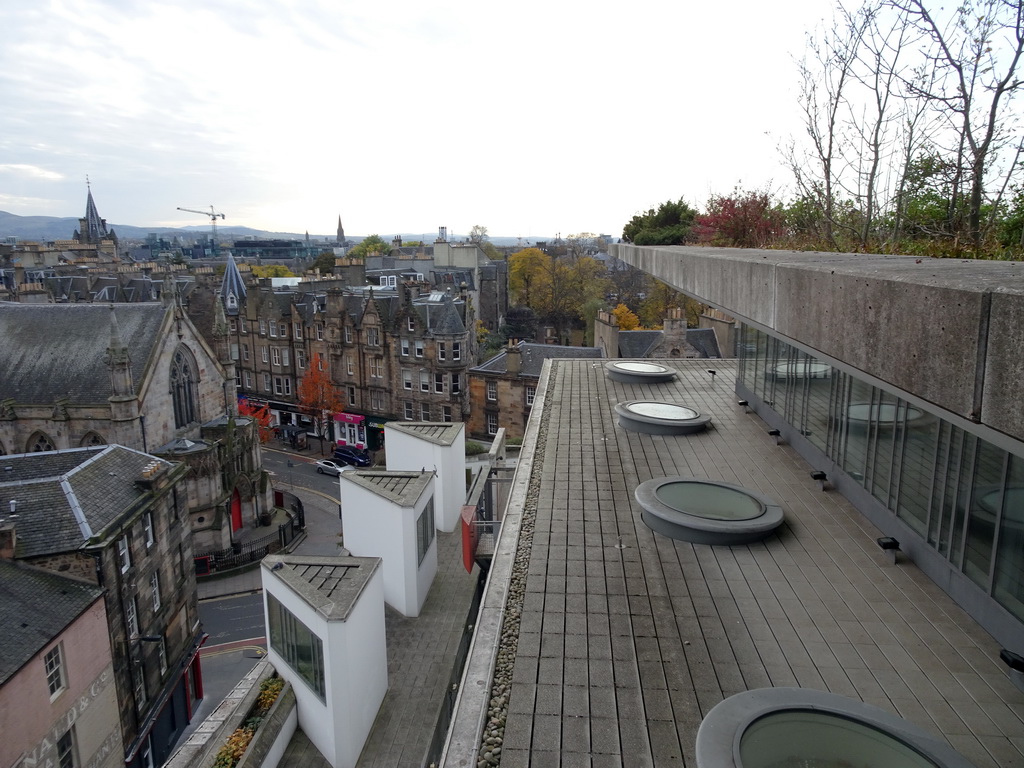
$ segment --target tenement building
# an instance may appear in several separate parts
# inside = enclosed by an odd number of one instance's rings
[[[4,456],[0,488],[0,504],[6,516],[0,527],[0,557],[76,583],[60,586],[57,579],[37,577],[34,594],[47,603],[27,609],[5,642],[5,653],[43,653],[35,668],[45,674],[49,693],[42,701],[30,697],[9,706],[38,714],[40,722],[4,731],[4,750],[17,753],[14,765],[108,765],[114,753],[118,764],[140,768],[162,764],[190,718],[195,700],[203,696],[198,651],[203,638],[198,612],[191,536],[186,523],[186,464],[169,462],[122,446],[110,445]],[[10,608],[11,591],[27,580],[29,571],[5,566],[3,596]],[[78,694],[68,716],[65,688]],[[91,607],[95,596],[102,595],[102,606]]]
[[[384,423],[390,420],[462,421],[470,414],[466,372],[476,353],[474,308],[464,291],[432,291],[427,283],[407,281],[391,286],[348,286],[341,279],[304,282],[276,287],[266,280],[247,286],[230,258],[219,294],[224,308],[239,394],[258,404],[267,403],[283,432],[313,432],[310,405],[299,396],[302,380],[314,371],[327,377],[340,394],[327,438],[360,447],[381,448]]]

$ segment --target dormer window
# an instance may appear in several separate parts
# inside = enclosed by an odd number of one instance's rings
[[[237,298],[234,293],[229,293],[227,296],[227,309],[237,309],[238,305]]]

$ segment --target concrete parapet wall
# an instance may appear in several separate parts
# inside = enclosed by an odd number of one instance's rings
[[[827,360],[843,363],[964,418],[986,425],[1019,440],[1024,440],[1024,411],[1018,404],[1019,383],[1024,380],[1024,263],[876,255],[667,246],[649,247],[613,244],[611,254],[701,301],[768,330]]]

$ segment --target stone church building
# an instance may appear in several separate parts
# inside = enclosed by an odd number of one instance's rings
[[[185,482],[196,551],[227,549],[242,526],[254,524],[260,512],[270,508],[255,423],[237,415],[234,368],[226,342],[216,352],[198,333],[172,293],[161,303],[119,304],[28,304],[0,303],[0,455],[48,451],[116,443],[189,466]],[[222,313],[220,326],[227,332]]]

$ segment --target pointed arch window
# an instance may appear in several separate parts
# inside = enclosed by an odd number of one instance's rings
[[[180,345],[175,352],[172,359],[170,374],[170,391],[173,407],[176,428],[180,428],[198,420],[198,370],[194,356],[185,345]]]
[[[44,452],[56,450],[52,440],[48,435],[42,432],[35,432],[29,439],[27,446],[28,452]]]
[[[101,446],[107,444],[105,440],[96,432],[90,431],[82,439],[80,445],[83,447]]]

